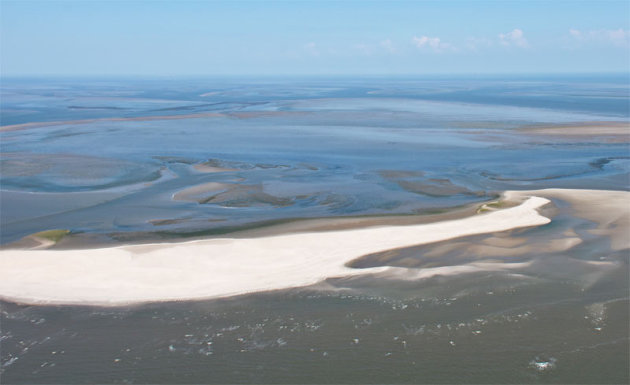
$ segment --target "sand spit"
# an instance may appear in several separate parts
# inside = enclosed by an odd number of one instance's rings
[[[0,250],[0,298],[25,303],[120,305],[145,302],[213,298],[310,285],[328,278],[384,271],[389,268],[351,269],[344,264],[358,257],[374,252],[472,235],[547,224],[550,220],[536,211],[550,201],[533,195],[518,206],[456,220],[408,226],[389,226],[325,232],[289,234],[247,239],[215,239],[169,244],[153,244],[81,250]]]
[[[23,303],[82,304],[112,306],[148,302],[215,298],[255,292],[305,286],[317,283],[328,278],[377,273],[400,274],[400,267],[382,267],[349,268],[350,261],[369,254],[474,235],[489,234],[550,223],[550,219],[537,212],[550,201],[546,198],[557,199],[570,203],[574,215],[596,222],[599,226],[590,232],[596,235],[611,237],[611,249],[626,250],[630,245],[627,235],[630,229],[630,192],[619,191],[547,189],[532,191],[505,192],[504,199],[522,204],[463,218],[431,223],[271,235],[254,238],[226,238],[163,244],[130,245],[95,249],[69,250],[0,250],[0,298]],[[454,265],[406,269],[403,274],[422,279],[437,275],[459,274],[482,270],[501,270],[513,268],[515,264],[462,261]],[[515,239],[507,243],[499,238],[493,245],[502,249],[523,247],[521,240]],[[580,241],[574,234],[565,234],[573,241]],[[573,245],[560,245],[563,250]]]

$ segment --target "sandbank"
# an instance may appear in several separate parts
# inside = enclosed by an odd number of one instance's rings
[[[606,137],[611,141],[630,141],[630,122],[607,122],[587,122],[566,124],[548,125],[537,125],[522,127],[519,131],[526,134],[549,135],[578,138],[587,136]]]
[[[204,173],[215,173],[224,172],[239,171],[236,169],[232,168],[228,168],[213,166],[206,164],[201,163],[203,164],[197,164],[193,165],[193,168],[198,171]]]
[[[352,269],[350,262],[368,254],[482,234],[491,234],[509,230],[543,225],[552,221],[538,211],[554,197],[569,202],[577,215],[599,223],[595,233],[611,236],[614,250],[628,248],[627,230],[630,219],[629,192],[618,191],[548,189],[547,190],[504,192],[503,199],[522,203],[515,206],[462,218],[431,223],[397,226],[385,226],[264,236],[253,238],[219,238],[177,243],[161,243],[78,250],[0,250],[0,299],[32,304],[82,304],[112,306],[152,302],[217,298],[257,292],[308,286],[332,278],[375,273],[398,272],[401,268],[382,266]],[[477,261],[463,264],[416,269],[405,273],[420,278],[485,270],[500,270],[514,268],[514,263],[490,263]],[[519,241],[508,245],[498,240],[494,247],[520,247]],[[567,250],[571,243],[560,247]]]
[[[197,202],[200,198],[198,197],[205,194],[214,193],[220,191],[224,191],[232,187],[234,185],[216,182],[208,182],[203,184],[190,187],[179,191],[173,194],[172,199],[176,201],[190,201]]]
[[[64,125],[73,125],[88,124],[102,122],[144,121],[169,120],[204,118],[221,117],[230,117],[242,119],[261,117],[271,117],[281,115],[291,115],[304,114],[300,111],[246,111],[244,112],[227,112],[223,113],[211,112],[205,112],[188,114],[170,115],[157,115],[130,117],[117,117],[97,118],[73,120],[55,121],[33,122],[0,126],[0,132],[5,131],[14,131],[26,129]]]
[[[518,206],[456,220],[416,225],[375,227],[360,229],[289,234],[246,239],[212,239],[180,243],[140,245],[78,250],[0,250],[0,298],[25,303],[120,305],[148,302],[213,298],[311,285],[331,277],[380,272],[389,268],[354,269],[346,266],[347,262],[363,255],[389,249],[439,241],[464,236],[546,224],[550,219],[539,214],[537,210],[549,202],[546,198],[531,196]]]
[[[197,118],[216,117],[224,117],[227,115],[220,113],[194,113],[196,114],[174,115],[157,115],[151,116],[129,117],[97,118],[89,119],[58,121],[36,122],[32,122],[19,124],[0,126],[0,131],[14,131],[32,128],[55,126],[62,125],[73,125],[88,124],[102,122],[140,121],[168,120],[185,119]]]

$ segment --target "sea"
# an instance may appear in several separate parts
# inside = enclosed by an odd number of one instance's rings
[[[393,77],[1,78],[0,95],[0,249],[18,245],[31,234],[56,228],[70,231],[54,248],[103,247],[124,243],[165,242],[238,235],[242,232],[314,219],[409,217],[447,213],[496,200],[503,191],[551,188],[630,190],[630,149],[627,135],[571,135],[552,133],[576,126],[630,123],[630,78],[628,74],[576,74],[572,75],[485,75]],[[535,246],[518,256],[492,256],[506,263],[533,262],[529,268],[399,280],[371,275],[332,278],[313,286],[208,300],[154,303],[116,307],[32,305],[0,301],[0,383],[288,383],[521,383],[628,383],[630,379],[629,327],[629,250],[612,250],[609,241],[588,232],[598,224],[576,217],[567,203],[557,199],[551,224],[493,236],[524,239],[531,245],[541,244],[559,234],[574,231],[583,237],[582,244],[562,252]],[[465,248],[443,254],[449,243],[399,250],[397,257],[377,259],[377,263],[418,269],[490,258]],[[591,261],[614,261],[615,269],[595,268]],[[472,245],[484,240],[475,235],[458,241]]]

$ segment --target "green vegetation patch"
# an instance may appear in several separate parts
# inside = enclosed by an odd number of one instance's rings
[[[61,229],[52,229],[54,230],[49,230],[40,232],[35,234],[33,234],[33,236],[46,239],[56,243],[58,242],[71,232],[69,231],[71,230]]]
[[[500,200],[498,201],[494,201],[487,203],[483,204],[477,208],[477,214],[486,212],[495,211],[499,209],[511,208],[517,206],[520,202],[504,200]]]

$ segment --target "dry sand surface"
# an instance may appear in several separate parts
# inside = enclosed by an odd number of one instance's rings
[[[550,219],[540,214],[538,209],[550,202],[544,196],[556,196],[582,207],[575,209],[582,215],[602,220],[601,232],[612,231],[620,223],[627,223],[628,210],[619,210],[619,204],[626,204],[630,193],[620,192],[581,190],[542,190],[527,192],[510,192],[505,194],[505,198],[524,202],[517,206],[459,219],[434,223],[403,226],[384,226],[359,229],[277,235],[255,238],[235,239],[229,238],[165,244],[152,244],[81,250],[0,250],[0,298],[27,303],[37,303],[119,305],[145,302],[223,297],[254,292],[304,286],[320,282],[326,278],[380,272],[394,268],[384,267],[356,269],[345,266],[348,262],[367,254],[398,248],[447,240],[464,236],[497,232],[549,223]],[[471,263],[463,265],[424,269],[418,272],[418,277],[424,277],[481,270],[508,268],[508,264]],[[619,218],[609,221],[616,205]],[[605,200],[607,205],[598,205]]]

